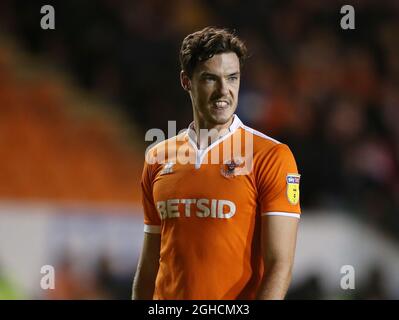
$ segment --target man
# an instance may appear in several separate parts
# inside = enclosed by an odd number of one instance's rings
[[[287,146],[257,131],[245,126],[234,113],[237,107],[241,67],[247,55],[245,44],[227,30],[208,27],[187,36],[183,41],[180,53],[181,70],[181,86],[189,93],[192,103],[194,120],[186,131],[153,147],[147,154],[142,179],[144,218],[144,243],[133,285],[132,299],[284,299],[290,282],[296,242],[297,227],[300,214],[299,195],[299,176],[293,155]],[[230,150],[233,144],[241,152],[246,149],[244,157],[236,157],[237,153]],[[224,157],[213,157],[214,150]],[[182,161],[187,152],[189,161]],[[203,134],[204,129],[210,130]]]

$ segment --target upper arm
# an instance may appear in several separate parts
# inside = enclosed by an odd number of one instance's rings
[[[262,216],[261,239],[261,245],[263,258],[266,266],[271,263],[287,263],[290,267],[294,259],[298,225],[299,219],[291,217],[281,216]]]
[[[270,149],[263,149],[259,156],[259,164],[256,171],[258,194],[262,224],[261,229],[261,245],[265,266],[281,262],[291,267],[295,252],[298,223],[301,211],[299,197],[299,186],[300,176],[298,172],[294,156],[288,146],[283,144],[278,144]]]
[[[142,263],[149,263],[154,264],[156,261],[158,264],[159,257],[161,238],[160,231],[161,233],[161,222],[160,217],[154,203],[152,188],[152,180],[153,180],[151,167],[145,162],[142,178],[141,184],[142,188],[142,201],[144,212],[144,237],[141,256],[140,259]]]

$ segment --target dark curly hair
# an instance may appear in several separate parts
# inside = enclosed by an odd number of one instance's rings
[[[206,28],[188,35],[183,40],[179,56],[181,68],[191,78],[193,74],[194,70],[198,63],[211,58],[216,54],[231,52],[237,53],[240,63],[241,68],[247,57],[247,49],[244,43],[235,35],[227,29],[222,29],[211,27],[206,27]]]

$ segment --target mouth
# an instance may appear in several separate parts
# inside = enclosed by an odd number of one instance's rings
[[[214,100],[212,103],[212,107],[217,110],[222,110],[227,109],[230,105],[229,101],[227,100],[222,99],[218,100]]]

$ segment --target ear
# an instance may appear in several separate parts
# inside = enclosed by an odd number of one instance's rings
[[[191,81],[187,74],[182,70],[180,73],[180,78],[181,84],[182,86],[185,91],[190,91],[191,89]]]

